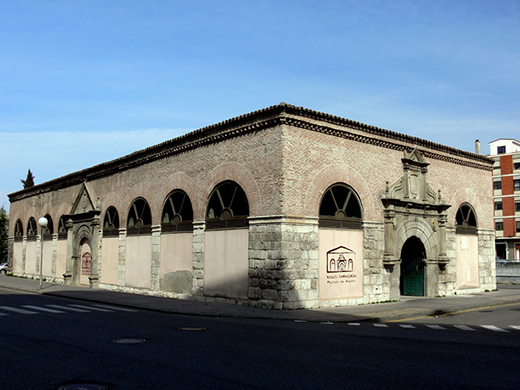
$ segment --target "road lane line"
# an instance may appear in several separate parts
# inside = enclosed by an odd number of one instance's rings
[[[388,325],[380,323],[374,323],[373,325],[376,327],[383,327],[387,328],[388,326]]]
[[[41,307],[30,305],[24,305],[22,306],[31,309],[38,310],[51,313],[65,313],[64,311],[60,311],[43,307]]]
[[[0,309],[14,312],[22,314],[39,314],[39,313],[32,311],[21,309],[5,306],[0,306]]]
[[[112,306],[100,304],[93,304],[92,306],[103,308],[107,309],[120,311],[127,312],[138,312],[138,310],[120,307],[116,306]]]
[[[475,331],[475,329],[465,325],[454,325],[454,327],[465,331]]]
[[[446,328],[439,325],[434,325],[426,324],[427,327],[432,329],[441,330],[445,330]]]
[[[509,331],[498,327],[493,325],[481,325],[483,328],[497,332],[509,332]]]
[[[413,329],[416,328],[414,325],[406,324],[400,324],[400,327],[409,329]]]
[[[516,330],[520,330],[520,326],[516,325],[512,325],[509,327],[516,329]]]
[[[400,322],[414,321],[415,320],[429,318],[437,317],[441,317],[463,313],[488,309],[503,307],[511,306],[520,305],[520,303],[512,303],[510,304],[506,304],[491,306],[481,307],[472,309],[464,310],[442,314],[430,315],[426,316],[414,317],[410,318],[385,321],[385,323]]]
[[[46,305],[46,306],[55,308],[65,310],[77,312],[87,313],[91,311],[87,310],[85,310],[71,307],[58,305]]]
[[[92,306],[88,306],[76,304],[72,304],[68,306],[71,306],[83,309],[100,311],[105,312],[112,312],[112,310],[105,309],[97,307]]]

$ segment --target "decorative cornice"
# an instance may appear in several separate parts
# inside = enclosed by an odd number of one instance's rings
[[[492,171],[493,161],[484,156],[474,154],[453,148],[417,138],[393,132],[387,130],[379,129],[381,132],[380,136],[387,136],[382,132],[387,132],[399,135],[399,137],[391,138],[389,140],[377,139],[366,135],[353,133],[344,130],[307,122],[294,118],[285,118],[284,123],[295,127],[327,134],[338,137],[400,151],[412,152],[416,146],[421,146],[431,148],[434,146],[440,152],[452,154],[447,155],[421,149],[423,156],[429,158],[448,162],[469,167],[488,171]],[[470,159],[474,161],[468,161],[460,158]],[[419,143],[417,140],[424,141]],[[401,141],[401,143],[393,141]],[[405,143],[411,144],[407,146]]]
[[[371,144],[395,150],[411,152],[415,147],[419,147],[425,157],[479,169],[492,170],[493,161],[489,158],[460,150],[418,138],[379,128],[339,117],[284,103],[276,105],[246,114],[190,132],[184,135],[113,160],[13,193],[8,195],[11,202],[61,188],[75,185],[110,175],[174,155],[184,153],[197,148],[250,133],[286,124],[295,127]],[[308,119],[319,121],[344,128],[340,129],[330,126],[309,122]],[[357,132],[349,132],[350,128]],[[382,137],[386,139],[380,139],[375,137]]]

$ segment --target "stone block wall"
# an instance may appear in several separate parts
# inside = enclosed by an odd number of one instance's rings
[[[495,234],[494,230],[486,229],[478,229],[479,251],[479,265],[481,289],[491,291],[496,289],[496,265],[495,261],[489,259],[494,259],[495,255]]]
[[[380,302],[390,300],[390,275],[383,265],[384,247],[384,223],[365,222],[363,225],[364,263],[364,298],[362,303]]]
[[[250,219],[249,238],[249,293],[250,305],[261,307],[279,309],[289,309],[310,308],[318,306],[318,230],[317,219],[313,218],[306,219],[300,218],[273,217]]]

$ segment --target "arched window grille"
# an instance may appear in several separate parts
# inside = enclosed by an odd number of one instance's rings
[[[236,228],[248,226],[249,207],[247,197],[242,188],[236,182],[228,181],[217,185],[210,195],[207,208],[206,217],[206,229],[231,228]]]
[[[54,233],[53,221],[51,216],[48,214],[46,214],[45,217],[47,220],[48,221],[47,226],[45,230],[44,237],[45,240],[51,240]]]
[[[163,208],[161,222],[162,220],[162,231],[190,231],[193,227],[193,210],[191,201],[187,194],[181,190],[175,190],[170,193],[166,200]]]
[[[15,228],[14,235],[15,241],[19,241],[23,239],[23,225],[21,220],[19,219],[18,219],[15,224]]]
[[[147,201],[143,198],[138,198],[133,201],[128,214],[127,223],[127,234],[146,234],[151,233],[152,216],[150,207]]]
[[[62,215],[59,220],[58,229],[58,239],[65,239],[67,238],[67,234],[66,219],[64,215]]]
[[[361,203],[358,196],[350,186],[342,183],[336,183],[328,188],[325,192],[320,203],[319,216],[319,227],[326,227],[335,228],[358,229],[362,228],[362,210]]]
[[[472,206],[467,203],[463,203],[459,208],[456,215],[456,234],[477,234],[477,221],[476,214]]]
[[[118,212],[116,208],[111,206],[106,210],[103,225],[103,236],[119,235],[119,217]]]
[[[36,240],[36,237],[38,233],[36,220],[35,219],[34,217],[30,217],[29,221],[28,219],[27,230],[27,239],[30,240]]]

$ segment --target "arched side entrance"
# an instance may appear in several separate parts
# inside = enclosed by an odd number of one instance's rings
[[[89,277],[91,276],[92,258],[92,250],[90,245],[90,241],[86,238],[83,238],[80,243],[80,260],[78,265],[80,266],[79,275],[79,280],[81,285],[89,285],[90,283]]]
[[[66,221],[67,243],[67,254],[65,267],[64,280],[65,284],[84,284],[97,289],[99,281],[98,252],[99,244],[100,212],[93,204],[85,182],[80,188],[76,199],[70,213],[62,216],[63,220]]]
[[[425,274],[424,265],[424,261],[426,258],[426,251],[424,246],[420,240],[416,237],[410,237],[404,244],[402,248],[401,255],[400,295],[417,296],[424,296],[424,278]]]

